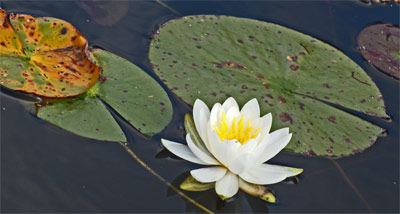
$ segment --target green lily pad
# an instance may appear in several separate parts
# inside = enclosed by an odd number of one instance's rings
[[[240,105],[255,97],[259,101],[262,115],[272,111],[273,117],[273,129],[289,126],[293,136],[286,150],[309,155],[330,156],[343,156],[360,152],[373,144],[383,129],[360,118],[334,107],[330,103],[370,115],[387,118],[382,97],[377,87],[363,70],[348,57],[334,47],[312,37],[276,24],[250,19],[224,16],[206,15],[189,16],[169,21],[160,28],[153,37],[150,48],[149,57],[155,72],[170,89],[185,102],[192,105],[197,98],[202,99],[210,108],[214,103],[223,101],[232,95]]]
[[[38,117],[47,121],[66,130],[84,137],[108,141],[126,141],[125,136],[118,124],[114,119],[101,100],[95,97],[85,96],[83,95],[77,98],[71,98],[55,100],[40,108],[38,112]]]
[[[142,133],[148,136],[151,136],[161,131],[170,121],[172,117],[172,105],[166,93],[158,83],[137,66],[124,59],[104,50],[96,49],[91,54],[103,71],[99,82],[90,90],[86,93],[76,98],[68,98],[49,101],[38,109],[37,116],[64,129],[72,132],[78,135],[99,140],[112,141],[126,141],[124,134],[106,107],[107,105],[114,110],[127,121]]]
[[[66,21],[49,17],[34,17],[24,14],[9,14],[10,24],[8,21],[6,11],[0,9],[0,84],[8,88],[47,97],[66,97],[75,96],[83,93],[90,89],[97,81],[99,76],[99,68],[89,60],[87,53],[87,40],[76,28]]]
[[[357,43],[364,58],[382,71],[390,75],[399,79],[400,77],[400,28],[392,25],[386,24],[377,24],[368,27],[361,31],[357,39]]]

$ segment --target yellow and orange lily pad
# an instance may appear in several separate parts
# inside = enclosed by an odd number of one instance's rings
[[[48,17],[33,17],[29,15],[21,14],[10,14],[8,18],[5,10],[0,9],[0,84],[8,88],[47,97],[68,97],[81,94],[89,90],[97,81],[99,77],[99,67],[90,61],[88,50],[88,43],[86,38],[72,25],[64,20]]]

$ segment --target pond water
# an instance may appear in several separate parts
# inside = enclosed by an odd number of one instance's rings
[[[100,47],[126,58],[140,67],[161,83],[151,69],[147,57],[151,36],[162,23],[180,16],[198,14],[220,14],[259,19],[283,25],[318,38],[340,49],[362,67],[375,82],[383,95],[391,121],[360,115],[359,116],[386,129],[387,136],[378,138],[377,142],[363,153],[335,160],[299,155],[287,152],[279,153],[271,162],[305,169],[298,179],[269,186],[279,200],[277,204],[269,204],[241,192],[232,200],[225,202],[219,200],[213,190],[202,192],[186,192],[187,195],[213,212],[364,212],[399,212],[399,81],[379,72],[363,59],[357,48],[356,37],[363,28],[375,23],[391,23],[399,25],[399,6],[394,4],[378,4],[368,5],[355,1],[190,1],[167,1],[168,5],[179,14],[157,2],[145,1],[114,1],[113,13],[122,18],[112,26],[105,26],[101,18],[105,11],[94,11],[90,16],[79,1],[2,1],[1,6],[9,12],[61,18],[73,24],[88,38],[90,45]],[[96,141],[74,135],[35,117],[33,113],[34,105],[28,97],[2,88],[1,99],[1,212],[99,212],[103,213],[142,212],[204,212],[183,198],[140,165],[117,143]],[[149,140],[123,121],[119,121],[128,139],[128,146],[147,164],[169,182],[178,187],[195,165],[179,159],[162,150],[160,137],[184,142],[183,117],[191,109],[163,86],[167,90],[174,107],[174,118],[164,131]]]

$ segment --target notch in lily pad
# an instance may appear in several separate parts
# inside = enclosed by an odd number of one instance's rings
[[[96,49],[91,52],[91,56],[102,69],[101,80],[86,93],[78,97],[69,98],[49,101],[39,108],[37,116],[64,129],[84,137],[108,141],[126,141],[125,135],[112,115],[109,110],[113,111],[143,134],[151,136],[161,131],[170,121],[172,117],[172,105],[166,93],[158,83],[141,69],[128,61],[107,51],[99,49]]]

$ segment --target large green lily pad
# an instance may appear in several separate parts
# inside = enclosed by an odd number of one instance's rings
[[[204,100],[210,108],[214,103],[223,101],[232,95],[240,105],[255,97],[259,101],[262,114],[273,112],[273,129],[289,126],[293,137],[286,150],[309,155],[330,156],[343,156],[360,152],[373,144],[383,129],[360,118],[334,107],[330,103],[370,115],[387,118],[382,97],[377,87],[367,74],[354,62],[337,49],[315,38],[275,24],[249,19],[224,16],[201,15],[197,16],[189,16],[169,21],[158,29],[152,40],[149,55],[154,71],[171,90],[188,104],[193,104],[196,98]]]
[[[172,117],[172,105],[166,93],[158,83],[137,66],[124,59],[104,50],[96,49],[91,54],[103,71],[99,82],[90,90],[86,93],[78,97],[53,100],[49,100],[46,104],[38,109],[37,116],[73,133],[86,137],[100,140],[113,141],[126,141],[125,136],[115,120],[107,109],[106,104],[142,133],[148,136],[151,136],[159,132],[168,124]]]
[[[83,93],[90,89],[97,81],[99,76],[99,68],[89,60],[87,52],[87,40],[76,28],[66,21],[49,17],[40,17],[36,18],[25,14],[9,14],[10,24],[8,21],[6,11],[0,9],[0,84],[8,88],[47,97],[66,97],[75,96]]]

